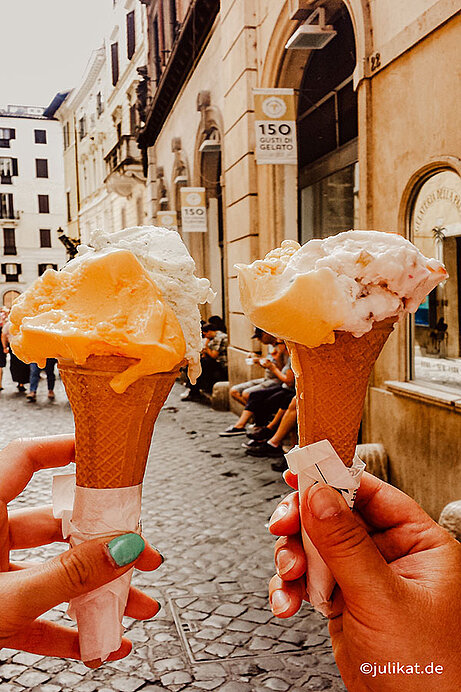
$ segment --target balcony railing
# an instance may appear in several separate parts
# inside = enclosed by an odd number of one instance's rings
[[[20,216],[20,212],[12,210],[4,209],[0,209],[0,219],[3,220],[11,221],[15,221],[19,220]]]
[[[105,157],[107,168],[107,174],[109,175],[117,171],[123,172],[125,168],[132,166],[137,168],[142,165],[141,154],[134,136],[130,135],[122,135],[122,136],[117,143],[109,152]]]

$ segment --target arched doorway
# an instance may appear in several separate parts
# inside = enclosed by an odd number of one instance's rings
[[[299,241],[303,243],[314,237],[323,237],[356,227],[358,222],[358,135],[357,96],[353,86],[353,74],[356,64],[355,38],[352,22],[344,3],[332,2],[327,7],[327,23],[333,25],[338,35],[321,50],[313,50],[308,57],[301,82],[299,94],[297,122],[298,142]]]

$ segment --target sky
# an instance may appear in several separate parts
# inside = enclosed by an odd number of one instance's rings
[[[59,91],[67,90],[80,84],[92,51],[102,45],[104,35],[110,33],[112,0],[0,0],[1,15],[0,34],[3,60],[0,70],[0,105],[4,106],[8,104],[46,107]]]

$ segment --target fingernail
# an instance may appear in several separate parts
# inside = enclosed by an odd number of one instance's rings
[[[283,504],[280,504],[276,509],[272,515],[269,522],[269,527],[276,523],[286,515],[288,511],[288,506]]]
[[[339,492],[328,485],[316,484],[309,489],[308,498],[308,503],[310,511],[317,519],[321,520],[329,518],[338,514],[343,510],[343,506]]]
[[[297,560],[297,559],[288,549],[283,549],[278,551],[276,555],[275,561],[278,574],[282,576],[290,571],[294,566]]]
[[[281,590],[275,590],[272,594],[270,601],[272,611],[275,615],[279,615],[284,614],[288,610],[290,606],[290,602],[288,596]]]
[[[108,544],[108,549],[112,558],[118,566],[124,566],[134,561],[141,553],[145,547],[145,543],[142,537],[135,533],[129,533],[124,535],[118,536],[110,541]]]

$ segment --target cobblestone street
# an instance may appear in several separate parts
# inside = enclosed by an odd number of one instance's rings
[[[180,401],[181,386],[176,384],[157,422],[144,487],[143,514],[144,535],[165,555],[165,563],[154,573],[137,573],[133,582],[162,603],[160,614],[146,623],[126,619],[127,635],[133,642],[133,652],[125,659],[90,671],[83,664],[1,649],[0,654],[0,691],[41,690],[51,692],[66,690],[109,692],[211,690],[226,692],[325,690],[344,691],[333,657],[324,619],[304,605],[302,615],[284,621],[272,617],[267,601],[267,582],[273,571],[272,549],[274,540],[267,530],[267,522],[278,500],[288,491],[280,475],[271,470],[269,459],[248,459],[241,448],[242,439],[219,438],[217,433],[234,420],[233,413],[214,411],[200,404]],[[46,385],[42,380],[35,405],[17,393],[5,369],[4,390],[0,395],[1,447],[15,437],[72,432],[72,417],[61,382],[57,381],[55,403],[46,401]],[[14,504],[35,505],[51,501],[50,471],[39,472]],[[63,549],[57,544],[34,550],[36,559],[50,557]],[[64,606],[47,614],[53,620],[67,619]]]

